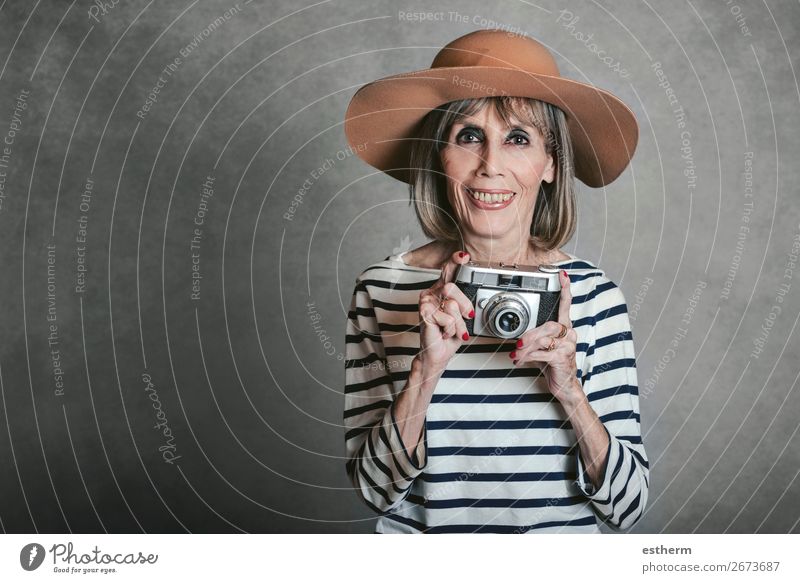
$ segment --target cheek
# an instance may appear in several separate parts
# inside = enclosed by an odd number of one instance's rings
[[[465,156],[465,152],[452,148],[446,148],[442,151],[440,159],[442,168],[446,175],[456,178],[468,171],[467,159]]]
[[[460,194],[460,186],[465,179],[465,175],[468,173],[463,156],[456,152],[444,150],[441,155],[440,159],[442,170],[445,176],[447,184],[447,197],[454,209],[461,208],[465,208],[463,197]]]
[[[514,160],[513,167],[514,173],[520,185],[526,190],[532,190],[538,193],[539,184],[541,183],[546,161],[543,156],[522,156]]]

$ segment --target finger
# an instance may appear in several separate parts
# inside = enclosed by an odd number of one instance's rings
[[[561,361],[570,362],[575,362],[576,346],[573,342],[564,341],[567,339],[555,339],[555,344],[552,350],[548,350],[539,348],[534,349],[530,349],[518,355],[517,359],[522,358],[526,360],[541,360],[549,362],[557,362]]]
[[[437,327],[444,338],[451,337],[455,334],[456,328],[451,316],[440,309],[440,301],[433,296],[428,296],[420,301],[420,313],[421,321],[428,325]]]
[[[464,251],[458,251],[453,253],[447,261],[443,264],[439,281],[441,285],[443,285],[448,282],[452,282],[456,271],[459,266],[468,262],[469,260],[469,254]]]
[[[570,311],[572,300],[572,296],[570,286],[570,279],[565,270],[561,270],[559,275],[561,282],[561,287],[559,307],[558,320],[559,322],[568,328],[572,328],[572,322],[570,316]]]
[[[564,339],[564,340],[568,341],[574,345],[578,345],[577,344],[578,335],[574,328],[570,328],[567,332],[567,334]]]
[[[554,349],[553,351],[539,350],[529,351],[524,357],[524,362],[541,361],[545,366],[551,363],[559,361],[564,356]],[[515,359],[519,362],[520,362],[520,359]]]
[[[426,298],[435,295],[436,295],[435,283],[431,288],[425,289],[419,292],[419,299],[421,303],[424,298]]]
[[[429,314],[432,309],[438,309],[440,298],[436,295],[431,293],[427,293],[427,291],[420,294],[419,305],[420,313],[425,309]]]
[[[557,339],[552,336],[540,335],[527,343],[521,348],[516,349],[509,353],[509,358],[516,360],[527,361],[531,359],[531,354],[535,352],[544,352],[549,353],[553,352],[558,348],[559,344],[563,339]],[[553,348],[550,352],[545,349],[549,346],[554,341]],[[560,324],[553,322],[549,322],[559,328]]]
[[[420,298],[419,309],[420,317],[421,321],[428,325],[436,325],[432,315],[438,310],[438,302],[435,301],[432,296],[426,296]]]
[[[550,362],[554,360],[554,356],[552,352],[544,351],[530,351],[522,355],[518,355],[513,361],[515,366],[520,366],[524,364],[532,365],[542,370],[548,366]]]
[[[474,317],[474,307],[472,303],[458,286],[451,282],[445,283],[441,291],[446,298],[453,300],[453,302],[448,302],[448,304],[455,303],[461,315],[465,318],[469,318]]]
[[[456,336],[465,341],[469,339],[469,335],[458,303],[453,298],[449,298],[444,301],[443,310],[453,318],[456,330]]]
[[[442,337],[446,339],[451,338],[456,335],[456,323],[454,318],[450,314],[438,309],[433,314],[433,319],[440,328],[442,332]]]
[[[539,339],[547,337],[555,337],[561,332],[561,326],[558,322],[548,321],[539,326],[527,331],[519,337],[516,347],[520,349],[529,346],[536,347],[540,345],[537,343]],[[547,344],[541,345],[546,346]]]
[[[565,337],[559,338],[553,334],[553,327],[560,329],[561,325],[555,322],[551,322],[543,324],[539,329],[550,333],[538,334],[531,340],[529,335],[521,347],[516,349],[509,353],[509,357],[513,360],[519,360],[528,361],[540,353],[551,354],[557,352],[563,353],[569,356],[573,356],[576,352],[576,346],[578,335],[574,328],[569,328]],[[548,351],[547,348],[553,342],[553,348]],[[519,339],[522,341],[525,335]]]

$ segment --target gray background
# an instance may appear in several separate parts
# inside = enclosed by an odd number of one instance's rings
[[[551,47],[565,76],[596,84],[619,95],[637,113],[641,137],[632,166],[605,190],[580,186],[579,231],[564,249],[596,263],[622,288],[628,302],[637,352],[644,440],[652,467],[649,508],[632,532],[798,532],[800,449],[798,445],[798,333],[800,270],[784,277],[793,242],[798,240],[798,70],[800,8],[796,3],[747,0],[655,4],[644,2],[319,2],[121,2],[91,19],[89,1],[7,1],[0,6],[0,140],[15,126],[0,210],[1,320],[0,519],[5,532],[372,532],[375,517],[351,490],[345,473],[342,410],[344,323],[355,276],[376,259],[424,243],[402,184],[376,172],[346,150],[341,118],[356,88],[378,77],[428,67],[439,47],[472,29],[499,26],[530,34]],[[48,245],[55,245],[54,300],[64,391],[57,396],[48,333]],[[215,178],[199,246],[200,296],[193,301],[191,238],[206,176]],[[86,290],[76,293],[78,218],[87,215]],[[143,119],[136,116],[163,69],[186,52]],[[157,394],[178,460],[168,464],[159,449],[166,443],[150,396]],[[656,62],[687,117],[685,145]],[[312,181],[290,221],[283,217],[305,180]],[[437,19],[411,23],[400,12],[438,11]],[[331,344],[315,332],[307,305],[312,301]],[[88,177],[95,181],[89,211],[81,211],[81,195]],[[625,77],[599,59],[590,43],[630,73]],[[24,89],[30,92],[23,115],[14,117],[15,99]],[[746,197],[746,152],[752,153],[752,198]],[[763,353],[751,354],[766,319],[769,326]],[[208,35],[203,29],[230,9],[229,18]],[[687,330],[672,354],[668,349],[680,326]],[[688,327],[680,322],[695,303]],[[335,162],[313,178],[327,158]],[[692,165],[697,182],[683,172]],[[156,390],[146,391],[145,373]]]

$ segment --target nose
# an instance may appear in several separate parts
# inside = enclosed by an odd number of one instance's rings
[[[502,153],[499,145],[495,144],[493,140],[485,140],[484,146],[481,150],[480,155],[479,165],[477,169],[477,175],[483,177],[504,176],[502,169]]]

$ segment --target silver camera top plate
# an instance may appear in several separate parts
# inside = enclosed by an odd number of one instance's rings
[[[508,264],[497,262],[470,261],[460,266],[454,278],[456,282],[504,288],[519,288],[531,291],[555,292],[560,291],[559,268],[551,265],[543,265],[539,266]]]

